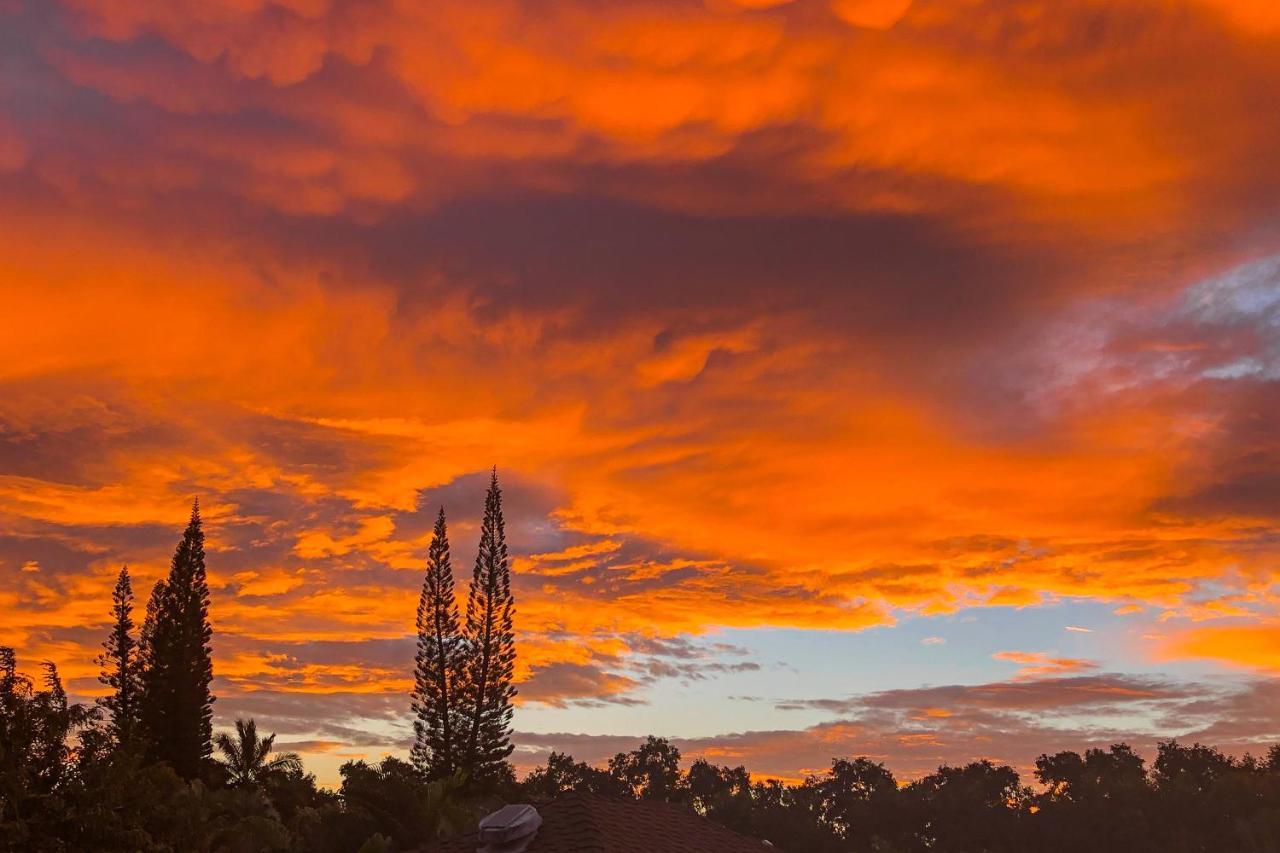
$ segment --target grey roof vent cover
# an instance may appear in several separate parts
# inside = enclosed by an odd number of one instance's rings
[[[543,819],[533,806],[525,804],[513,804],[506,806],[484,817],[479,824],[479,839],[483,845],[476,853],[522,853],[534,839]]]

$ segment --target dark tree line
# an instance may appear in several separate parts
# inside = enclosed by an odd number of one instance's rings
[[[753,777],[746,768],[717,766],[701,759],[683,768],[678,748],[654,736],[597,768],[557,752],[519,783],[509,766],[514,660],[514,612],[500,490],[495,473],[486,496],[480,543],[463,614],[459,612],[443,508],[434,528],[418,610],[411,761],[346,762],[337,791],[321,790],[295,754],[275,752],[275,735],[260,735],[254,720],[236,720],[234,732],[212,733],[210,600],[200,514],[196,506],[166,575],[152,590],[140,630],[135,622],[131,577],[122,567],[111,596],[112,625],[98,660],[107,694],[93,706],[70,704],[55,665],[46,661],[35,678],[20,671],[12,649],[0,645],[0,851],[316,851],[320,853],[372,853],[416,850],[433,838],[471,829],[479,816],[503,802],[546,800],[572,792],[672,802],[792,853],[1071,853],[1088,850],[1104,853],[1280,853],[1280,745],[1261,758],[1234,758],[1208,746],[1162,742],[1150,767],[1127,746],[1042,755],[1035,764],[1035,787],[1025,785],[1014,768],[985,761],[949,767],[904,784],[881,764],[866,758],[836,759],[827,772],[793,784]]]
[[[982,760],[959,767],[944,766],[922,778],[902,785],[884,765],[865,758],[835,759],[827,772],[794,785],[754,779],[744,767],[720,767],[699,758],[682,771],[679,751],[666,740],[651,737],[635,751],[617,754],[601,769],[553,752],[546,765],[531,772],[522,783],[524,796],[553,798],[571,791],[681,803],[711,819],[795,853],[1023,853],[1028,850],[1049,853],[1275,853],[1280,850],[1280,745],[1263,757],[1234,758],[1206,745],[1161,741],[1151,768],[1128,745],[1040,756],[1034,768],[1036,787],[1025,786],[1014,768]]]
[[[433,536],[419,612],[412,763],[389,757],[374,766],[361,761],[344,764],[338,792],[321,790],[295,754],[274,752],[275,735],[260,735],[254,720],[235,720],[235,731],[213,734],[212,644],[203,529],[197,502],[165,577],[153,586],[140,629],[134,618],[135,599],[128,567],[121,568],[111,595],[111,629],[96,660],[106,692],[92,707],[69,703],[55,665],[45,662],[37,679],[20,672],[12,649],[0,645],[0,851],[310,851],[348,853],[413,849],[439,834],[463,830],[517,786],[509,763],[515,651],[509,568],[500,490],[495,470],[488,489],[479,547],[463,623],[458,616],[443,508]]]
[[[256,853],[262,851],[321,853],[369,853],[416,850],[431,839],[471,828],[480,815],[497,805],[497,791],[463,790],[457,779],[427,780],[412,764],[390,756],[374,766],[360,760],[342,765],[338,791],[321,790],[295,754],[275,752],[274,735],[260,735],[253,720],[237,720],[234,733],[219,733],[214,741],[220,758],[206,761],[196,779],[184,780],[168,763],[151,760],[145,746],[118,742],[113,723],[103,719],[102,709],[69,703],[54,665],[47,663],[38,679],[20,673],[11,649],[0,646],[0,851],[19,853],[83,853],[90,850],[129,853]]]

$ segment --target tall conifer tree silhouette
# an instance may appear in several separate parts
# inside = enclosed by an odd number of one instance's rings
[[[514,603],[510,590],[509,568],[500,490],[495,467],[485,501],[485,510],[478,552],[469,591],[466,616],[466,634],[468,650],[466,689],[470,729],[464,766],[475,779],[483,782],[499,777],[507,768],[506,759],[513,750],[510,740],[513,697],[516,693],[512,683],[515,654],[513,625]]]
[[[139,649],[142,666],[139,717],[142,732],[148,746],[148,758],[153,759],[160,755],[159,742],[165,736],[170,703],[166,664],[170,655],[172,631],[168,624],[168,592],[166,580],[161,578],[152,587],[140,636]]]
[[[143,624],[140,632],[138,649],[145,694],[145,683],[149,677],[149,672],[153,667],[153,660],[154,638],[158,614],[166,594],[165,582],[162,578],[154,584],[147,605]],[[150,711],[150,703],[146,701],[144,695],[141,710],[144,715]]]
[[[414,764],[430,778],[435,779],[451,775],[458,767],[467,743],[468,730],[462,693],[465,682],[466,645],[460,629],[444,508],[440,507],[429,549],[427,567],[417,612],[417,647],[413,701],[415,741],[411,754]]]
[[[97,660],[102,670],[98,680],[113,691],[97,701],[110,714],[112,736],[119,745],[131,743],[137,733],[140,710],[141,676],[142,658],[138,642],[133,635],[134,623],[132,616],[134,597],[127,566],[122,566],[112,596],[112,615],[114,620],[111,632],[103,644],[104,650]]]
[[[153,758],[167,762],[183,779],[195,778],[212,751],[211,638],[212,632],[208,619],[209,594],[205,570],[204,539],[197,500],[182,539],[176,549],[167,579],[157,583],[152,595],[144,628],[143,720],[150,742]]]

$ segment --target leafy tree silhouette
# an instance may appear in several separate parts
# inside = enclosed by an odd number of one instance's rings
[[[216,735],[215,744],[223,755],[221,763],[227,771],[232,785],[262,787],[272,775],[301,771],[302,763],[298,755],[291,752],[272,755],[276,735],[274,733],[263,738],[258,736],[256,722],[252,719],[237,719],[235,723],[236,735],[235,739],[225,732]]]
[[[670,801],[680,798],[684,791],[685,782],[680,772],[680,751],[664,738],[649,736],[639,748],[629,753],[619,753],[609,760],[609,773],[627,790],[640,799],[648,799]]]

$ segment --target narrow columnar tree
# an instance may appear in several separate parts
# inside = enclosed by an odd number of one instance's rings
[[[133,742],[138,727],[141,684],[141,660],[138,642],[133,636],[134,622],[132,616],[134,598],[128,569],[125,565],[119,573],[112,595],[112,611],[113,623],[111,632],[103,644],[104,651],[96,660],[102,670],[98,680],[113,691],[97,701],[110,715],[112,735],[116,743],[122,745]]]
[[[460,628],[444,508],[440,508],[429,549],[427,567],[417,612],[417,646],[413,700],[415,741],[411,754],[414,763],[428,778],[435,779],[451,776],[458,767],[468,733],[461,694],[465,681],[466,646]]]
[[[171,703],[168,697],[168,681],[165,668],[168,648],[170,631],[162,615],[168,612],[168,591],[165,579],[160,579],[152,586],[139,639],[139,657],[141,662],[139,708],[140,733],[144,737],[149,758],[154,758],[159,754],[158,743],[164,734],[168,709]]]
[[[507,770],[506,759],[514,749],[510,742],[513,697],[516,692],[512,684],[515,655],[513,624],[514,604],[510,589],[509,565],[499,485],[495,469],[487,492],[479,548],[469,591],[466,615],[467,667],[466,689],[469,730],[464,767],[472,777],[482,782],[499,777]]]
[[[138,647],[138,653],[140,665],[140,676],[143,682],[143,693],[140,704],[140,716],[145,716],[151,709],[151,703],[145,697],[146,684],[150,679],[155,666],[153,650],[155,646],[154,640],[158,616],[167,592],[165,581],[161,578],[153,586],[148,600],[143,624],[140,631]],[[142,724],[147,725],[145,719]]]
[[[142,716],[154,758],[168,763],[184,779],[196,778],[204,761],[212,754],[211,636],[212,632],[208,619],[209,592],[206,578],[203,531],[197,502],[193,507],[190,521],[172,559],[169,575],[153,591],[143,632],[144,659]]]

